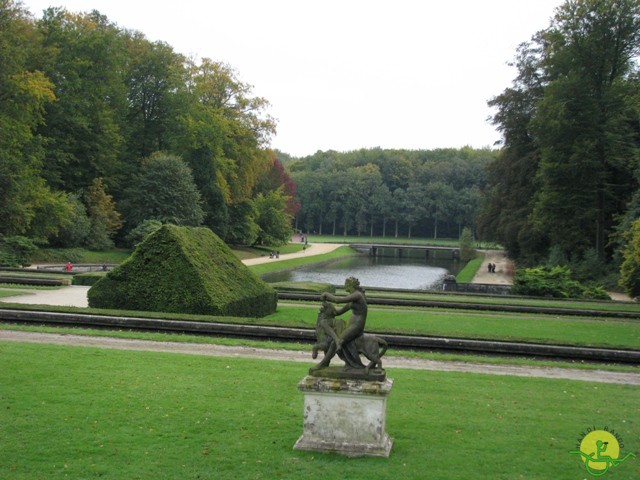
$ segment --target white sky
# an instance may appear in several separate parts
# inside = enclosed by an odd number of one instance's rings
[[[155,0],[21,0],[37,18],[48,6],[61,6],[72,12],[99,11],[121,27],[140,31],[151,41],[162,40],[182,54],[226,62],[236,70],[241,81],[253,85],[253,94],[267,99],[271,105],[269,112],[279,123],[271,146],[294,156],[310,155],[318,150],[345,151],[371,147],[417,149],[471,146],[477,148],[491,146],[501,138],[487,119],[492,113],[486,102],[509,86],[517,72],[505,64],[513,59],[518,45],[547,26],[561,0],[188,0],[168,2]]]

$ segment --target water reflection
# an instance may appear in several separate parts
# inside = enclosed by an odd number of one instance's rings
[[[358,278],[363,286],[368,287],[429,290],[440,287],[444,276],[448,274],[456,274],[460,268],[459,263],[449,258],[443,259],[429,258],[428,262],[423,258],[373,257],[366,255],[341,259],[332,262],[319,265],[310,265],[291,271],[271,273],[263,276],[264,280],[269,283],[280,282],[301,282],[308,281],[343,285],[345,278],[352,275]]]

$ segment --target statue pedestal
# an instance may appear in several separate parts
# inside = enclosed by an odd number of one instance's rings
[[[323,378],[307,376],[298,383],[298,388],[304,395],[304,412],[303,433],[294,446],[298,450],[335,452],[351,457],[368,456],[389,457],[393,441],[386,432],[386,409],[387,399],[393,384],[393,380],[375,381]]]

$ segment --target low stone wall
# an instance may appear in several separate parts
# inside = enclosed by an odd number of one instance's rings
[[[454,281],[445,281],[443,285],[443,289],[448,292],[471,293],[481,294],[500,295],[510,295],[511,291],[511,285],[486,284],[476,283],[458,283]]]
[[[37,266],[37,271],[43,271],[59,273],[68,273],[72,274],[82,272],[87,272],[104,271],[111,270],[116,266],[112,264],[102,265],[104,264],[73,264],[71,272],[66,270],[66,264],[51,264],[49,265],[41,265]]]

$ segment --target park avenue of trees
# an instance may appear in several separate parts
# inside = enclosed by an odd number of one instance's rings
[[[0,264],[7,262],[12,248],[63,247],[107,248],[115,244],[129,247],[161,223],[207,226],[229,244],[277,244],[288,240],[293,228],[331,234],[437,237],[457,238],[466,226],[479,238],[501,242],[518,265],[567,265],[585,279],[608,277],[610,285],[620,277],[629,294],[640,295],[640,81],[638,65],[640,50],[640,0],[569,0],[557,9],[551,21],[514,52],[517,75],[512,85],[489,101],[496,110],[492,120],[504,136],[501,149],[445,149],[422,151],[369,149],[351,152],[320,152],[301,159],[268,149],[275,127],[266,99],[255,97],[231,66],[206,59],[196,62],[178,53],[165,43],[148,41],[141,32],[123,30],[97,12],[78,14],[52,7],[38,21],[16,0],[0,0]]]

